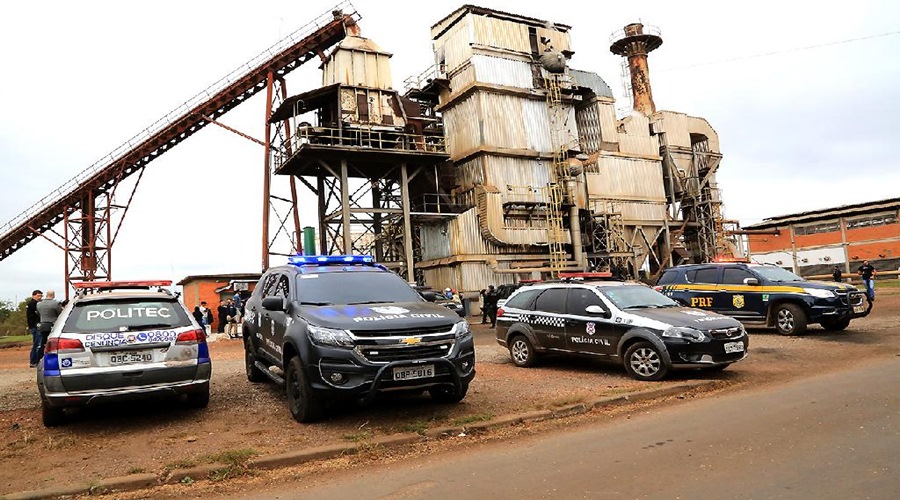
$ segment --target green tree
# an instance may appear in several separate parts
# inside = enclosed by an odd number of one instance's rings
[[[0,336],[21,335],[28,334],[25,316],[25,312],[29,298],[22,301],[14,307],[12,301],[0,301]]]

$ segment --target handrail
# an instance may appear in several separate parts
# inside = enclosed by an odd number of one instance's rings
[[[285,163],[305,145],[313,145],[343,147],[361,147],[375,149],[438,153],[446,153],[446,139],[442,136],[417,134],[413,134],[391,130],[382,130],[372,127],[349,127],[341,129],[329,127],[304,126],[298,128],[290,139],[290,148],[281,148],[279,153],[276,157],[276,169]]]
[[[333,13],[337,10],[348,10],[350,16],[358,20],[359,16],[349,0],[342,0],[329,10],[285,37],[175,108],[127,141],[68,180],[12,219],[0,227],[0,236],[21,225],[47,205],[76,191],[81,184],[103,169],[132,151],[135,147],[174,123],[179,119],[190,114],[193,109],[207,101],[221,91],[278,54],[335,19]]]

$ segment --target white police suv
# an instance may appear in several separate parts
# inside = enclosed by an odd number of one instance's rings
[[[176,296],[162,287],[171,285],[171,281],[133,281],[129,282],[88,282],[72,284],[79,293],[63,310],[48,337],[44,357],[38,367],[37,380],[41,400],[44,426],[55,426],[64,422],[66,408],[92,405],[103,401],[124,400],[171,395],[185,395],[189,404],[196,407],[204,407],[208,404],[211,362],[203,328],[197,324]]]

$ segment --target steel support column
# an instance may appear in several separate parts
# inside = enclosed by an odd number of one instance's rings
[[[406,163],[402,163],[400,167],[401,169],[401,194],[403,214],[403,244],[407,275],[407,281],[414,280],[414,269],[411,222],[410,217],[410,205],[408,185],[409,177]]]
[[[350,225],[351,212],[350,211],[350,201],[349,184],[348,165],[346,159],[341,159],[340,182],[341,201],[342,215],[341,220],[343,247],[342,252],[345,254],[352,254],[352,239]]]

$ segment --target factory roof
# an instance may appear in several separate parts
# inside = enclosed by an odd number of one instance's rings
[[[900,198],[887,199],[862,203],[844,205],[836,207],[815,210],[773,217],[764,219],[762,222],[744,227],[744,229],[767,229],[797,223],[831,219],[851,215],[871,213],[881,211],[900,208]]]
[[[580,87],[585,87],[591,89],[595,95],[610,98],[614,98],[612,91],[606,82],[598,74],[593,72],[570,69],[570,73]]]
[[[547,21],[539,19],[501,11],[468,4],[457,9],[447,16],[436,23],[431,27],[433,39],[437,39],[460,19],[469,13],[511,21],[537,27],[546,28],[551,26],[559,31],[566,32],[571,29],[571,26],[557,23],[551,23]]]

